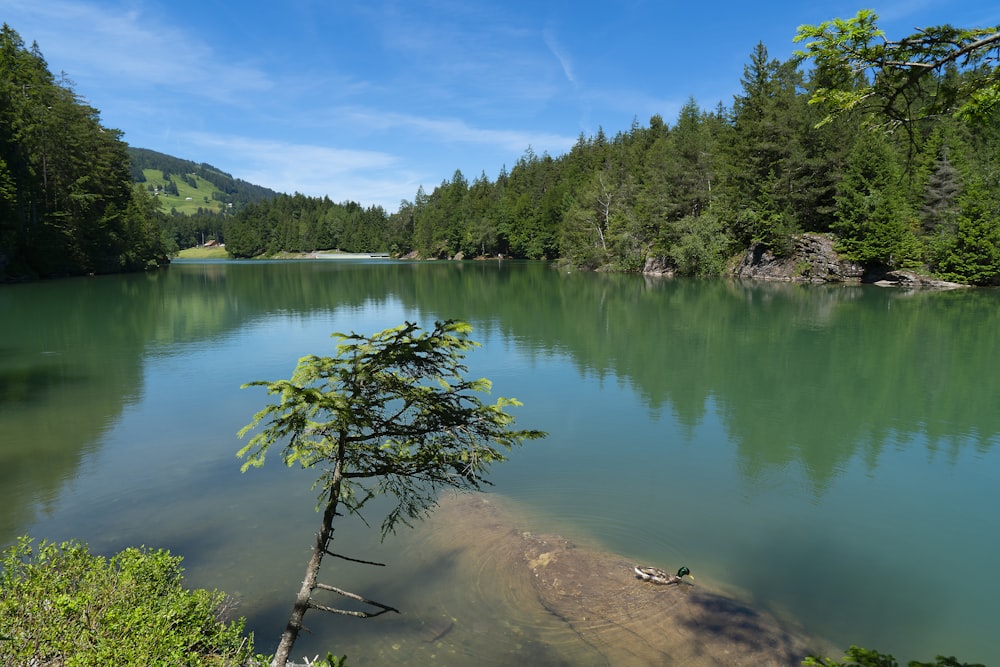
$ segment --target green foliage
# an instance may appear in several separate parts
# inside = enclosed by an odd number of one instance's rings
[[[262,409],[240,432],[241,438],[263,424],[262,428],[237,455],[246,459],[241,470],[261,466],[270,447],[282,442],[281,456],[286,465],[320,469],[314,488],[319,487],[323,519],[303,582],[273,661],[283,666],[301,629],[303,616],[310,607],[367,618],[397,609],[353,594],[348,595],[382,609],[373,613],[318,606],[311,600],[324,554],[330,553],[334,520],[341,505],[357,515],[371,498],[390,495],[396,503],[381,522],[382,539],[400,524],[422,517],[434,504],[440,488],[477,489],[488,482],[484,477],[491,463],[505,460],[504,452],[526,440],[545,436],[541,431],[512,429],[513,418],[505,409],[520,404],[514,399],[499,398],[494,404],[485,404],[478,395],[492,387],[487,379],[466,380],[463,356],[477,344],[467,339],[472,327],[462,321],[437,322],[432,331],[422,332],[411,322],[366,337],[358,334],[333,334],[339,341],[336,357],[303,356],[290,380],[254,382],[244,386],[263,386],[280,400]]]
[[[670,227],[671,238],[667,255],[676,267],[679,274],[693,276],[719,275],[723,270],[729,245],[728,238],[720,221],[712,213],[698,216],[687,216]]]
[[[839,247],[847,258],[870,265],[893,268],[914,266],[920,256],[920,246],[912,228],[912,219],[900,185],[901,179],[894,152],[883,135],[869,132],[862,132],[849,158],[848,165],[837,195],[836,223],[831,227],[840,237]]]
[[[764,44],[758,44],[751,55],[751,62],[744,68],[743,93],[735,99],[731,132],[727,134],[723,157],[725,166],[724,201],[734,220],[731,232],[742,247],[760,243],[779,252],[789,244],[788,239],[800,226],[797,219],[802,213],[794,195],[811,187],[806,180],[812,173],[804,166],[807,145],[813,132],[805,126],[805,103],[798,91],[802,84],[802,76],[794,62],[783,63],[769,58]]]
[[[836,234],[840,250],[870,268],[914,268],[980,284],[995,283],[997,271],[991,228],[1000,180],[1000,146],[997,68],[989,53],[1000,41],[997,29],[926,28],[897,42],[886,41],[874,13],[866,9],[853,17],[800,28],[795,39],[804,49],[786,63],[771,58],[762,42],[751,51],[733,107],[702,111],[693,99],[682,107],[672,127],[656,114],[645,128],[635,121],[627,132],[582,136],[565,156],[538,155],[529,147],[509,172],[504,166],[493,182],[484,174],[470,183],[460,170],[428,191],[422,187],[391,216],[380,208],[293,195],[248,199],[247,205],[213,214],[219,202],[242,196],[239,183],[217,169],[131,148],[133,177],[152,187],[156,168],[180,196],[186,188],[200,212],[161,219],[162,245],[173,250],[216,238],[235,258],[329,249],[441,258],[458,256],[554,259],[585,269],[639,271],[649,257],[666,258],[683,274],[710,275],[726,272],[731,255],[762,245],[780,257],[794,247],[793,236],[802,231]],[[91,234],[80,234],[76,211],[57,210],[29,236],[41,257],[70,239],[73,258],[116,246],[91,242]],[[25,211],[18,175],[26,168],[17,153],[0,152],[0,213]],[[12,122],[13,133],[26,140],[40,140],[43,125],[23,112],[22,126]],[[905,141],[868,137],[870,127],[906,128]],[[136,264],[137,256],[112,250],[100,258],[105,265]],[[119,225],[123,202],[111,202],[103,229]],[[203,180],[224,191],[221,199],[204,202]],[[8,253],[0,223],[0,265]],[[811,57],[812,71],[800,68]],[[28,170],[40,171],[37,157]]]
[[[960,199],[960,206],[955,233],[938,247],[939,256],[937,260],[938,271],[945,279],[977,285],[992,285],[1000,282],[1000,212],[995,201],[977,185],[971,185]]]
[[[807,657],[802,664],[807,667],[898,667],[898,663],[893,656],[855,646],[851,646],[847,651],[845,657],[838,661],[829,658]],[[985,667],[982,664],[962,663],[953,657],[938,656],[934,662],[926,662],[912,661],[908,662],[908,667]]]
[[[222,226],[223,238],[230,255],[239,258],[248,258],[285,252],[307,252],[315,250],[339,249],[348,252],[385,252],[392,242],[387,214],[380,206],[364,208],[356,202],[335,203],[325,198],[312,198],[299,194],[291,195],[283,195],[246,206],[234,215],[225,217]]]
[[[252,636],[243,636],[243,619],[227,622],[221,618],[229,604],[222,593],[200,589],[187,591],[182,585],[181,559],[166,552],[129,548],[108,559],[90,554],[86,546],[76,542],[55,543],[41,542],[35,550],[30,538],[24,537],[3,553],[0,575],[0,634],[7,640],[0,642],[0,664],[9,665],[55,664],[84,667],[103,665],[140,666],[159,664],[202,666],[245,665],[254,657]]]
[[[66,79],[55,81],[37,47],[26,49],[19,35],[5,24],[0,31],[0,279],[143,270],[166,262],[157,213],[140,202],[134,202],[128,155],[119,131],[101,127],[97,110],[84,103]]]
[[[147,149],[128,147],[128,153],[130,158],[132,178],[135,183],[147,183],[147,178],[152,170],[161,174],[153,180],[160,181],[179,179],[195,179],[199,191],[207,189],[212,199],[238,210],[245,205],[276,197],[279,193],[265,187],[252,184],[237,178],[207,163],[196,163]],[[202,182],[206,183],[210,186],[206,189]]]
[[[368,336],[356,334],[333,334],[339,341],[336,357],[303,356],[290,380],[254,382],[244,386],[262,386],[279,401],[262,409],[240,433],[241,438],[261,425],[265,426],[237,454],[245,460],[242,469],[261,466],[270,447],[282,443],[281,456],[286,465],[320,469],[316,484],[323,497],[340,485],[337,500],[355,514],[375,495],[389,494],[397,501],[382,523],[383,537],[398,524],[420,517],[432,505],[438,488],[479,489],[491,463],[505,460],[504,452],[526,440],[545,436],[541,431],[510,429],[514,419],[505,409],[519,404],[515,399],[499,398],[492,404],[483,403],[477,394],[491,390],[488,379],[465,380],[463,358],[477,344],[469,340],[470,325],[450,319],[424,333],[412,322]]]
[[[799,55],[813,58],[829,84],[814,90],[811,102],[827,106],[830,112],[824,122],[829,122],[833,117],[859,109],[874,112],[876,124],[892,127],[943,114],[951,114],[962,119],[988,123],[1000,109],[1000,73],[994,53],[1000,41],[1000,27],[961,29],[948,25],[928,27],[897,41],[889,41],[877,26],[878,15],[867,8],[848,20],[838,18],[816,25],[800,25],[795,41],[807,41]]]

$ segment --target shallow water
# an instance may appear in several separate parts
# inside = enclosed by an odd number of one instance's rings
[[[640,277],[558,273],[538,264],[345,262],[179,263],[161,274],[72,280],[0,288],[0,382],[0,543],[23,533],[54,539],[77,537],[106,552],[141,543],[184,554],[190,583],[237,593],[261,648],[270,650],[285,622],[317,521],[310,475],[274,463],[241,476],[235,434],[264,403],[263,391],[238,389],[246,381],[289,377],[300,355],[332,353],[331,331],[371,332],[409,320],[467,319],[484,346],[469,357],[470,374],[494,380],[494,395],[517,396],[519,425],[550,432],[494,469],[494,494],[517,502],[519,524],[628,560],[672,568],[686,563],[705,585],[843,647],[853,643],[895,653],[901,661],[945,654],[988,664],[1000,662],[993,626],[1000,613],[992,570],[1000,542],[997,490],[1000,479],[1000,294],[995,291],[908,294],[879,288],[745,284],[722,281],[649,281]],[[564,627],[533,616],[512,623],[524,595],[503,578],[470,579],[463,570],[489,567],[489,562],[456,563],[457,577],[432,541],[452,539],[432,522],[378,543],[376,513],[369,523],[343,522],[337,539],[351,554],[388,563],[375,573],[337,565],[337,582],[403,609],[435,609],[460,620],[421,652],[396,639],[402,623],[418,637],[443,631],[444,619],[351,619],[302,640],[303,653],[373,645],[415,661],[449,642],[462,642],[442,664],[479,663],[485,636],[500,657],[522,650],[561,665]],[[500,610],[481,612],[499,598]]]
[[[567,540],[563,536],[526,530],[532,513],[499,496],[446,495],[427,523],[406,545],[406,561],[394,564],[392,576],[411,581],[402,615],[361,622],[354,619],[313,619],[324,631],[341,638],[339,648],[364,664],[490,664],[603,665],[607,664],[717,666],[798,664],[806,654],[829,652],[830,647],[816,638],[806,637],[789,619],[780,620],[719,593],[706,578],[676,586],[659,586],[636,579],[630,561],[593,545]]]

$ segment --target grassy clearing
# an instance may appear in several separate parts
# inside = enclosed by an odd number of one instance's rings
[[[198,246],[182,250],[178,253],[177,257],[184,259],[225,259],[229,258],[228,252],[223,247],[214,247],[208,248]]]
[[[135,185],[147,190],[150,185],[159,190],[157,197],[161,204],[162,210],[168,212],[174,209],[180,213],[191,215],[197,213],[199,208],[220,212],[225,208],[225,204],[213,198],[213,193],[218,191],[214,185],[200,177],[191,175],[199,187],[194,188],[178,176],[174,175],[171,180],[176,184],[179,196],[167,195],[162,191],[167,182],[163,179],[161,170],[156,169],[143,169],[147,182]]]

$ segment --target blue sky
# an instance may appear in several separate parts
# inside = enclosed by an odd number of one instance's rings
[[[912,33],[915,27],[948,23],[968,27],[1000,24],[1000,6],[993,0],[890,0],[881,4],[791,0],[768,1],[520,0],[287,0],[0,0],[0,15],[29,45],[36,40],[54,75],[65,72],[80,95],[100,111],[103,125],[120,129],[129,144],[212,165],[248,181],[278,190],[383,205],[391,213],[422,184],[428,192],[459,168],[470,181],[484,173],[493,180],[502,166],[512,167],[527,148],[557,156],[569,149],[581,133],[592,137],[600,127],[610,136],[658,113],[671,124],[681,106],[692,96],[703,109],[731,103],[752,48],[761,40],[774,58],[789,58],[797,25],[853,15],[862,7],[876,9],[890,38]]]

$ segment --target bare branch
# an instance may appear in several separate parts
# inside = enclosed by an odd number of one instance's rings
[[[376,562],[363,560],[345,556],[331,551],[327,549],[325,552],[329,555],[347,561],[376,566],[385,567],[385,564]]]
[[[345,610],[326,606],[310,601],[309,606],[311,608],[330,613],[336,614],[353,616],[361,618],[371,618],[382,615],[388,611],[397,611],[393,609],[386,609],[376,612],[372,612]]]
[[[310,600],[310,606],[327,611],[332,611],[335,613],[348,613],[346,614],[367,617],[373,617],[389,611],[397,613],[401,613],[399,610],[387,605],[366,598],[357,594],[332,586],[317,582],[316,587],[352,599],[380,608],[382,611],[376,613],[364,612],[346,612],[322,606]]]

